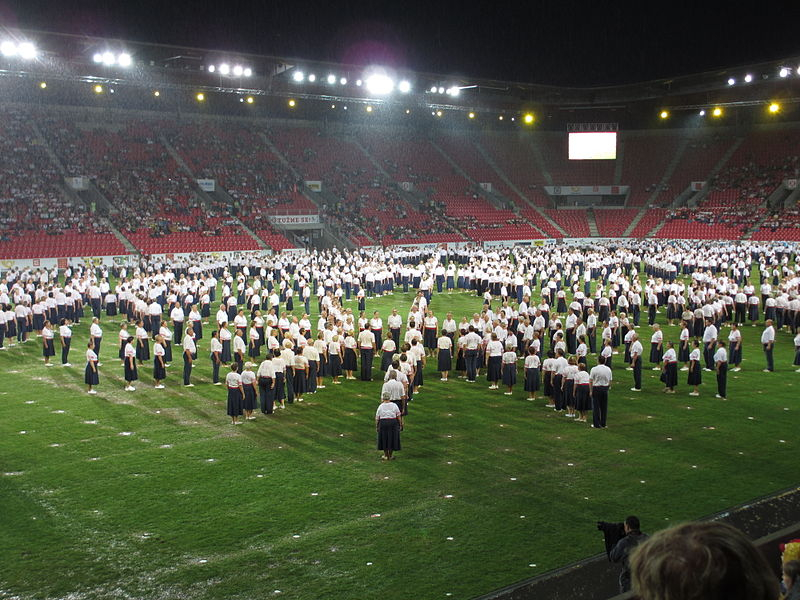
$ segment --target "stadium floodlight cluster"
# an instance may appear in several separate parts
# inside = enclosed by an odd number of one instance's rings
[[[397,81],[382,70],[373,70],[364,74],[363,78],[356,79],[354,83],[356,87],[364,87],[367,92],[376,96],[386,96],[392,93],[395,89],[401,93],[406,94],[410,93],[412,89],[411,83],[405,79]],[[291,76],[292,81],[299,84],[307,82],[312,84],[317,82],[318,78],[316,73],[307,73],[300,69],[294,69]],[[329,73],[319,80],[333,86],[337,85],[346,86],[349,81],[346,76]]]
[[[461,88],[455,85],[449,86],[447,87],[439,85],[434,85],[430,88],[429,92],[433,94],[445,94],[452,97],[459,97],[461,90]]]
[[[795,69],[785,65],[777,66],[777,74],[780,79],[785,79],[794,73],[800,77],[800,65]],[[742,79],[743,82],[747,84],[752,83],[755,79],[752,73],[746,73]],[[737,79],[732,76],[727,79],[727,85],[730,87],[737,84]],[[765,80],[770,79],[770,75],[768,73],[764,73],[760,77]]]
[[[206,70],[210,73],[218,73],[223,76],[244,77],[251,77],[253,74],[252,68],[236,64],[232,66],[228,63],[225,62],[218,65],[211,64],[207,66]]]
[[[17,57],[27,60],[31,60],[36,58],[38,54],[38,50],[34,44],[26,41],[18,43],[10,40],[5,40],[0,43],[0,53],[2,56],[10,58]]]
[[[131,55],[126,52],[121,52],[117,54],[107,50],[103,52],[95,52],[93,55],[93,62],[97,64],[102,64],[106,66],[118,66],[126,68],[132,65],[133,61]]]

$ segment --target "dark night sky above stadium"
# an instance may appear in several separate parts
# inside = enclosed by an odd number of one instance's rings
[[[304,2],[300,0],[225,1],[137,0],[0,0],[0,20],[7,26],[284,56],[337,62],[386,64],[421,71],[559,85],[594,86],[634,82],[700,72],[800,54],[800,47],[789,3],[685,3],[597,1],[455,3],[447,1],[356,1]]]

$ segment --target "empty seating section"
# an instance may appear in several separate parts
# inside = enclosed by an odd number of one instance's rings
[[[694,181],[707,181],[710,174],[731,147],[736,139],[731,136],[699,134],[691,138],[680,157],[673,173],[665,185],[660,187],[658,195],[652,204],[656,206],[667,206]]]
[[[507,185],[480,152],[471,137],[452,134],[442,136],[436,139],[436,142],[464,172],[478,184],[483,183],[490,183],[493,190],[513,202],[515,201],[516,195]]]
[[[548,216],[560,226],[566,233],[568,237],[577,237],[579,238],[590,237],[590,229],[585,209],[548,209],[546,212]]]
[[[647,236],[658,225],[663,221],[668,211],[666,209],[654,208],[650,208],[646,210],[644,215],[630,233],[630,237],[642,238]]]
[[[560,232],[539,212],[535,209],[530,207],[525,208],[521,208],[520,213],[531,223],[544,234],[545,237],[556,238],[561,238],[565,236]]]
[[[626,230],[638,213],[638,209],[594,209],[594,214],[598,232],[601,237],[619,237],[623,235]]]
[[[30,122],[31,114],[4,107],[0,112],[0,257],[16,259],[72,256],[78,254],[95,256],[122,254],[125,248],[100,220],[90,214],[81,200],[66,193],[61,174],[38,139]]]
[[[731,225],[724,223],[711,223],[677,218],[679,219],[668,219],[664,225],[655,235],[655,237],[665,239],[675,238],[684,239],[695,239],[702,240],[719,239],[730,240],[741,239],[746,229],[739,226]]]
[[[553,205],[542,188],[548,184],[535,159],[530,137],[521,133],[519,138],[511,134],[501,135],[497,134],[483,134],[479,142],[492,160],[526,198],[536,206],[547,207]],[[525,207],[525,200],[514,194],[509,195],[521,208]]]
[[[622,171],[621,184],[630,186],[630,193],[626,205],[632,207],[645,206],[653,193],[658,189],[670,163],[674,157],[680,145],[680,137],[669,133],[656,133],[626,132],[619,135],[622,146]]]

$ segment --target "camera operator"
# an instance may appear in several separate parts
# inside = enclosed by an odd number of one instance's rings
[[[648,535],[641,532],[639,519],[635,516],[628,516],[625,520],[624,525],[625,537],[619,540],[611,551],[609,557],[613,562],[622,563],[622,570],[619,577],[620,593],[624,593],[630,590],[631,586],[631,574],[629,562],[629,557],[634,548],[649,537]]]

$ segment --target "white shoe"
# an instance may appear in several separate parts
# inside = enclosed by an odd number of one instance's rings
[[[713,369],[705,368],[702,370],[706,372],[711,372],[712,370]]]
[[[687,395],[694,396],[698,396],[700,395],[699,392],[691,392]]]
[[[98,362],[97,366],[100,367],[98,366],[103,366],[103,363],[99,362]]]
[[[125,391],[135,391],[135,387],[131,386],[129,386],[125,388]]]
[[[630,388],[631,391],[636,392],[640,392],[643,390],[635,388]]]
[[[72,364],[70,363],[62,363],[62,366],[65,367],[72,367]]]
[[[763,369],[763,372],[767,373],[772,372],[768,369]]]
[[[163,385],[158,385],[154,386],[154,389],[165,389],[165,386]]]
[[[87,392],[87,393],[93,395],[97,394],[98,393],[94,390],[90,390],[88,391]]]
[[[184,385],[184,387],[194,387],[194,384],[190,384],[192,383]]]
[[[688,367],[684,367],[679,370],[681,371],[688,371],[689,369]]]
[[[650,370],[656,371],[660,371],[661,369],[658,367],[654,367]]]
[[[715,398],[724,398],[718,394],[715,394]]]
[[[222,385],[222,382],[215,382],[217,383],[213,383],[213,385],[218,386]]]
[[[736,367],[732,369],[733,372],[737,372],[741,371],[741,368],[740,367]]]
[[[511,392],[504,392],[504,395],[510,396],[514,394]]]

